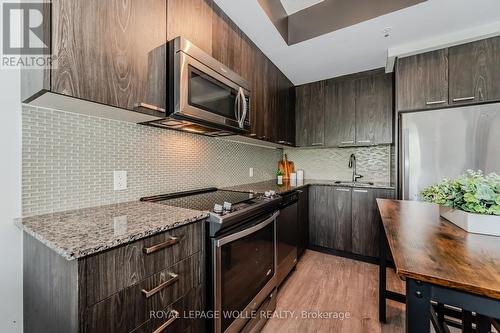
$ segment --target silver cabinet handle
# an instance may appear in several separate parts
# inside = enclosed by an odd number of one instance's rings
[[[280,140],[276,143],[282,144],[286,144],[286,141]]]
[[[453,101],[453,102],[457,102],[466,101],[474,100],[476,98],[473,96],[469,96],[471,97],[454,98]]]
[[[322,146],[325,144],[321,143],[312,143],[311,146]]]
[[[354,141],[352,140],[348,141],[342,141],[341,144],[354,144]]]
[[[152,247],[143,248],[143,252],[146,254],[150,254],[163,249],[174,245],[178,243],[179,243],[179,238],[171,236],[170,235],[170,239],[162,243],[156,245],[150,246]]]
[[[179,278],[178,274],[172,273],[168,273],[170,277],[171,278],[152,289],[148,291],[149,290],[142,289],[141,292],[146,296],[144,297],[149,298],[156,294],[165,288],[171,285],[179,280]]]
[[[250,133],[249,135],[250,137],[254,137],[258,135],[255,133]]]
[[[166,322],[156,329],[153,333],[159,333],[163,332],[166,328],[170,326],[173,322],[179,318],[179,312],[175,310],[171,310],[169,316],[167,317],[170,317]]]
[[[446,100],[440,100],[438,101],[430,101],[426,102],[426,105],[433,105],[446,103]]]
[[[336,188],[337,191],[350,192],[350,189],[346,188]]]
[[[370,143],[373,141],[369,140],[357,140],[358,143]]]
[[[142,108],[149,109],[155,111],[161,112],[165,112],[165,109],[164,109],[160,107],[145,103],[140,102],[140,103],[133,104],[135,108]]]
[[[368,190],[366,190],[355,189],[352,191],[356,192],[361,193],[368,193]]]

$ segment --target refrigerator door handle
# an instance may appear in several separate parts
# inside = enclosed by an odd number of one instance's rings
[[[402,146],[403,152],[403,184],[402,188],[403,194],[403,199],[406,200],[410,200],[409,195],[409,174],[410,170],[409,147],[409,129],[404,129],[402,135],[403,133],[403,148]]]

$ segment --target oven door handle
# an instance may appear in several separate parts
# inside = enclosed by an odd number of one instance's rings
[[[271,223],[276,220],[279,215],[280,211],[277,211],[274,213],[268,218],[258,224],[255,225],[249,228],[222,238],[216,241],[216,247],[220,247],[228,243],[244,237],[256,232],[262,229]]]

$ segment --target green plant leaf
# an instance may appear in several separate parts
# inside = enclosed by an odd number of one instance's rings
[[[482,171],[467,170],[464,174],[454,180],[446,179],[437,184],[430,186],[422,191],[421,196],[424,201],[435,203],[441,205],[463,210],[468,212],[481,214],[500,215],[500,176],[495,173],[491,173],[485,176]]]

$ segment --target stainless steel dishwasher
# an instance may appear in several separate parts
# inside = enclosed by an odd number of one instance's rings
[[[288,275],[294,268],[297,262],[298,226],[297,219],[298,209],[297,211],[298,193],[294,191],[282,195],[282,202],[280,208],[280,214],[277,220],[277,239],[278,257],[277,280],[278,286],[283,282]]]

